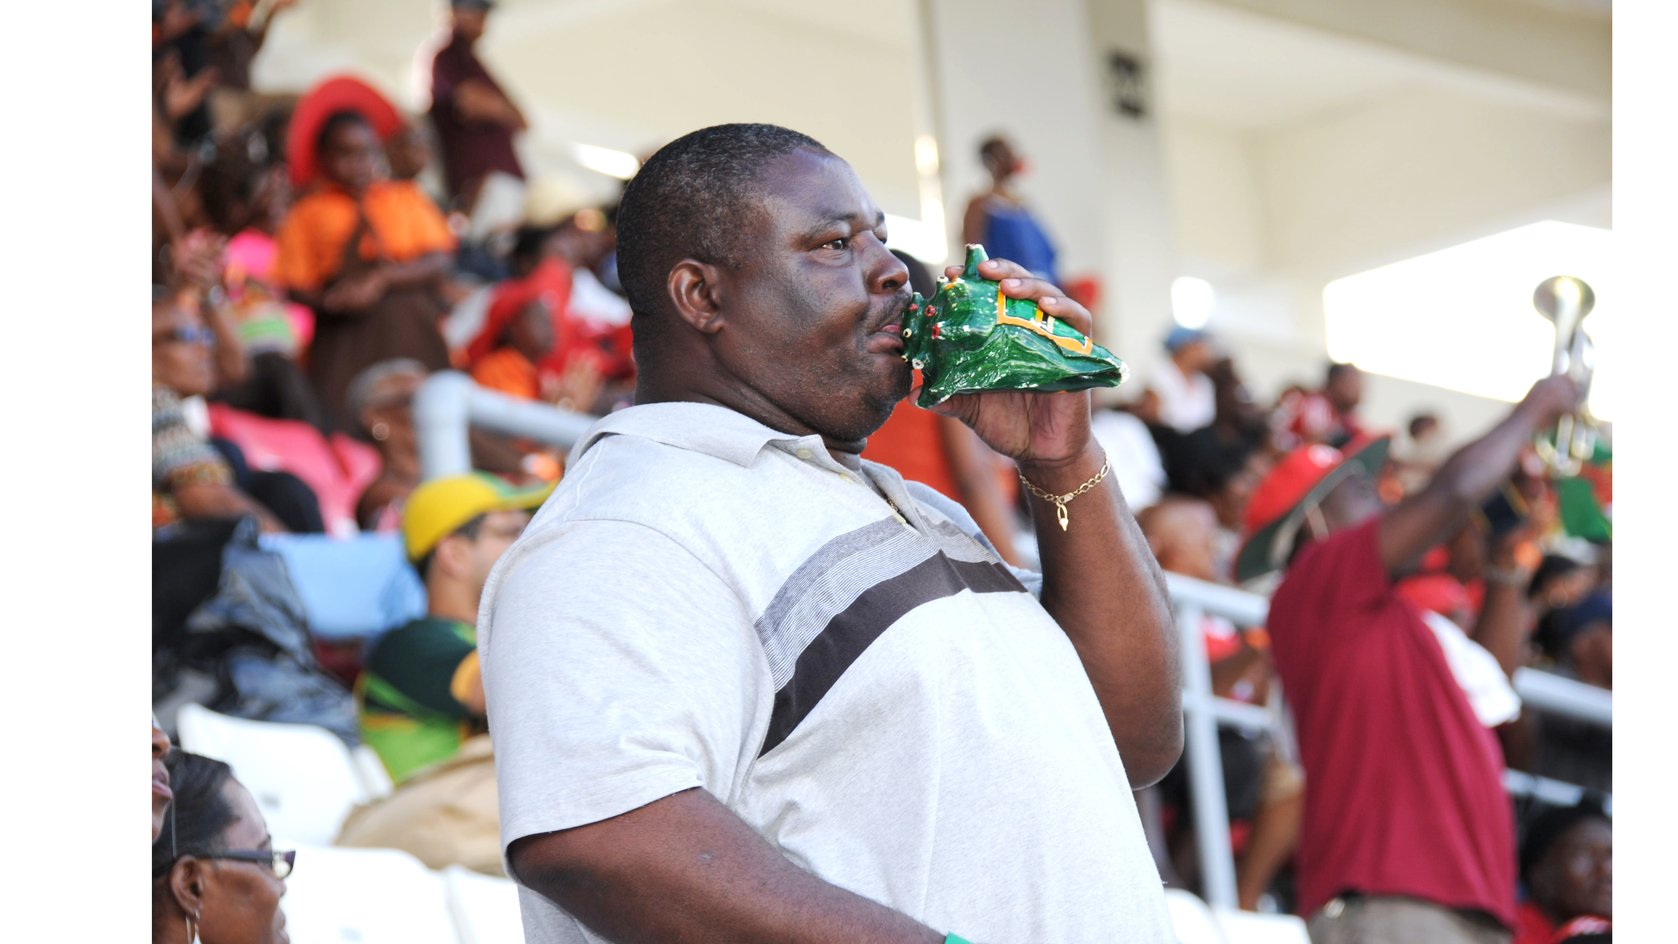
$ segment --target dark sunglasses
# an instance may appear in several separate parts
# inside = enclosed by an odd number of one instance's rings
[[[215,336],[213,331],[207,327],[201,326],[186,326],[172,329],[154,335],[154,342],[172,342],[194,344],[203,344],[212,347],[215,343]]]

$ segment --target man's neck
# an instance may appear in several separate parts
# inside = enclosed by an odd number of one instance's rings
[[[428,588],[428,611],[431,616],[465,623],[473,626],[476,621],[481,590],[477,593],[471,592],[468,588],[450,583],[434,582],[434,585]]]

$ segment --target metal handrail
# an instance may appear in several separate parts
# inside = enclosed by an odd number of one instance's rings
[[[1229,840],[1228,810],[1216,730],[1219,722],[1248,729],[1264,729],[1291,740],[1291,731],[1281,730],[1276,714],[1267,709],[1217,697],[1212,693],[1210,668],[1201,634],[1202,616],[1209,613],[1242,625],[1256,626],[1265,624],[1270,600],[1261,595],[1169,572],[1165,575],[1176,618],[1184,683],[1185,753],[1202,880],[1202,897],[1214,906],[1237,907],[1234,859]],[[1523,667],[1515,672],[1512,683],[1524,706],[1606,727],[1612,727],[1612,693],[1577,681]],[[1576,802],[1584,791],[1580,786],[1508,769],[1502,779],[1508,791],[1562,806]]]
[[[511,396],[477,386],[469,376],[456,371],[441,371],[428,376],[415,395],[414,419],[422,479],[469,473],[472,469],[469,440],[470,428],[475,427],[567,448],[575,444],[597,419],[593,416]]]

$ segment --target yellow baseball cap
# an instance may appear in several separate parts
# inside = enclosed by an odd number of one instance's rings
[[[416,563],[427,555],[445,538],[476,517],[490,512],[533,509],[539,506],[555,488],[554,482],[523,489],[516,488],[498,477],[482,472],[440,478],[423,483],[408,498],[403,509],[402,526],[406,552],[410,560]]]

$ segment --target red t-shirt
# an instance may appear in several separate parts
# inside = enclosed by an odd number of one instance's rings
[[[1451,672],[1436,639],[1412,605],[1397,596],[1380,558],[1377,518],[1305,549],[1287,573],[1271,602],[1268,625],[1275,663],[1294,713],[1306,782],[1304,817],[1297,859],[1300,913],[1308,916],[1342,891],[1410,896],[1449,907],[1484,910],[1512,929],[1515,924],[1516,861],[1512,808],[1502,786],[1503,757],[1495,734],[1479,722]]]

